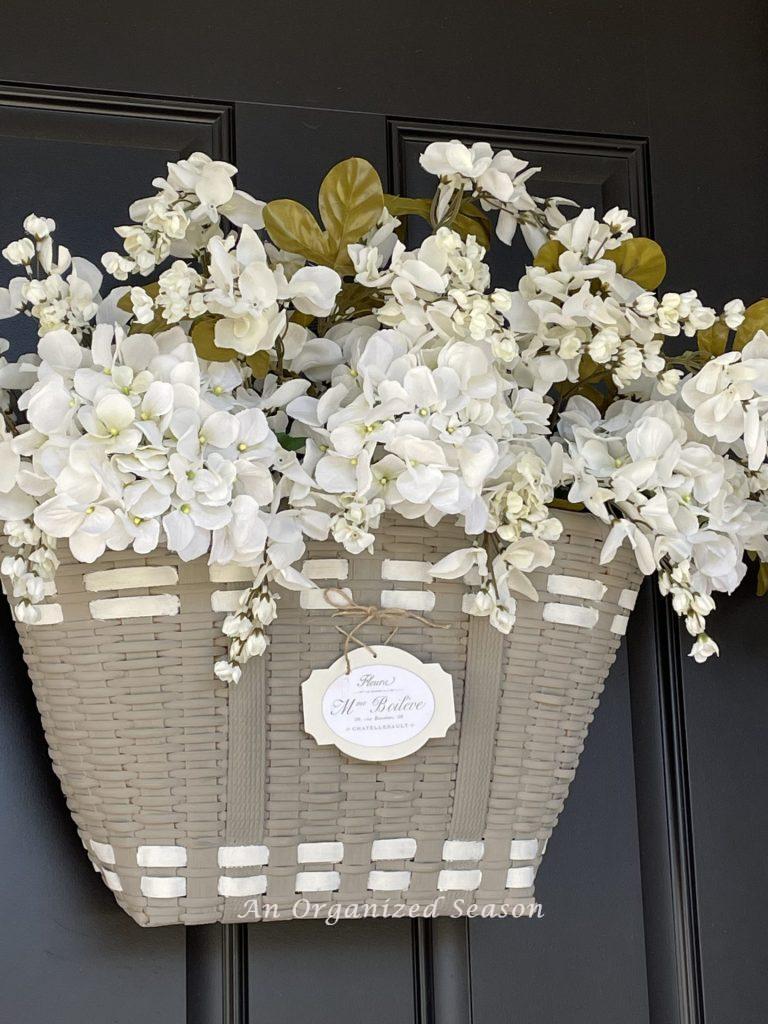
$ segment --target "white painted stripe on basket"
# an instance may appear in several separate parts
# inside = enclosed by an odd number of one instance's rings
[[[417,841],[413,838],[399,838],[374,840],[371,849],[371,861],[388,860],[406,860],[414,858],[417,850]]]
[[[638,596],[638,592],[630,589],[623,589],[620,594],[618,601],[619,607],[630,611],[634,609]]]
[[[326,599],[324,589],[318,588],[310,590],[302,590],[299,595],[300,608],[308,610],[316,610],[320,609],[325,610],[334,606]],[[343,593],[352,601],[352,594],[349,588],[341,588]]]
[[[374,870],[369,873],[367,886],[368,890],[375,891],[399,891],[408,889],[410,884],[411,876],[411,871],[392,871]]]
[[[62,606],[57,603],[36,605],[39,616],[36,622],[27,624],[32,626],[57,624],[63,622],[63,613]]]
[[[220,847],[218,851],[218,867],[225,868],[259,866],[267,865],[269,861],[269,847],[262,845],[244,845],[240,846]]]
[[[113,846],[108,843],[103,843],[90,839],[89,844],[95,855],[105,864],[115,864],[115,854]]]
[[[330,841],[326,842],[300,843],[297,850],[297,863],[337,863],[343,860],[344,852],[344,846],[343,842]]]
[[[114,872],[107,869],[102,869],[102,876],[105,883],[110,890],[116,892],[122,892],[123,888],[118,875]]]
[[[229,590],[227,591],[219,590],[213,592],[211,596],[211,607],[212,611],[229,613],[239,609],[239,603],[241,595],[245,593],[245,590]]]
[[[416,590],[410,591],[391,590],[381,592],[381,608],[393,608],[418,611],[432,611],[435,606],[435,594],[431,591],[420,591]]]
[[[431,573],[431,564],[426,562],[402,560],[384,559],[381,572],[383,580],[398,581],[419,582],[432,583],[434,578]]]
[[[328,892],[337,890],[340,885],[340,875],[338,871],[328,871],[322,872],[319,871],[315,872],[299,872],[296,876],[295,888],[296,892]]]
[[[142,894],[150,898],[171,899],[186,896],[186,879],[182,877],[141,876],[140,889]]]
[[[83,577],[85,589],[93,592],[159,586],[178,582],[178,573],[175,566],[141,566],[98,571],[87,573]]]
[[[617,635],[625,635],[629,620],[627,616],[618,614],[613,617],[610,629],[611,632]]]
[[[479,887],[482,879],[482,872],[478,869],[467,870],[449,869],[444,869],[439,872],[437,887],[439,891],[471,891]]]
[[[311,559],[305,561],[301,569],[302,573],[311,580],[322,579],[347,580],[349,573],[349,563],[347,559]]]
[[[470,841],[446,840],[443,845],[442,859],[446,861],[479,861],[482,857],[484,853],[484,841]]]
[[[511,860],[531,860],[535,858],[538,852],[539,842],[537,839],[513,839],[510,844],[510,853],[509,855]]]
[[[209,577],[210,581],[216,583],[239,582],[249,582],[254,580],[254,570],[249,568],[234,564],[221,565],[215,564],[209,566]]]
[[[544,605],[543,614],[544,620],[548,622],[576,626],[586,628],[593,628],[597,623],[600,614],[597,609],[593,608],[557,603],[548,603]]]
[[[241,877],[220,876],[218,880],[218,894],[226,897],[243,897],[264,894],[267,889],[267,876],[262,874],[257,876]]]
[[[97,600],[91,601],[89,605],[91,614],[94,619],[104,620],[161,616],[174,616],[179,614],[180,602],[178,595],[168,594],[148,595]]]
[[[136,858],[139,867],[182,867],[187,865],[187,852],[185,847],[173,845],[144,845],[138,847]]]
[[[607,590],[606,586],[598,581],[572,576],[552,574],[547,579],[547,589],[549,593],[557,595],[579,597],[591,600],[601,600]]]
[[[535,873],[534,866],[521,866],[508,869],[506,881],[506,888],[511,889],[517,889],[528,888],[533,885]]]

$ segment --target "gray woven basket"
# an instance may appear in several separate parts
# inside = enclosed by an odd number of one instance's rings
[[[331,746],[320,746],[303,730],[300,683],[316,668],[325,668],[342,654],[343,642],[320,592],[282,595],[267,654],[248,663],[239,687],[228,688],[213,677],[213,662],[226,652],[220,624],[247,575],[234,567],[209,569],[204,559],[185,564],[166,551],[108,553],[92,566],[63,555],[55,595],[49,598],[41,625],[17,624],[53,762],[87,853],[121,906],[141,925],[191,924],[328,915],[340,906],[353,916],[377,916],[402,903],[415,915],[450,913],[472,904],[522,909],[532,904],[535,871],[565,800],[609,667],[613,661],[640,581],[633,557],[623,549],[609,566],[598,566],[605,528],[589,515],[563,513],[564,528],[552,567],[532,575],[540,601],[519,600],[517,624],[508,638],[461,611],[462,581],[431,581],[428,565],[467,542],[460,527],[387,518],[378,533],[375,554],[350,557],[333,542],[311,543],[304,569],[324,587],[349,586],[356,603],[379,605],[384,591],[420,592],[415,602],[435,624],[449,624],[450,630],[407,619],[394,642],[424,661],[437,661],[453,676],[457,721],[447,734],[401,760],[379,764],[354,761]],[[370,624],[361,637],[370,644],[385,642],[387,629]],[[131,569],[153,566],[155,587]]]

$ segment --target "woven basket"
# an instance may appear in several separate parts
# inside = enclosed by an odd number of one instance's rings
[[[405,620],[394,643],[425,661],[438,661],[453,677],[457,721],[447,734],[397,762],[367,763],[352,760],[332,746],[319,746],[303,729],[300,683],[316,668],[325,668],[342,654],[343,642],[321,591],[283,594],[266,656],[250,661],[237,688],[224,686],[213,676],[213,663],[226,652],[220,624],[248,575],[236,567],[208,567],[204,559],[185,564],[166,551],[108,553],[92,566],[63,555],[54,597],[47,599],[42,624],[18,627],[54,766],[87,853],[120,905],[142,926],[285,919],[304,914],[321,917],[342,909],[352,916],[379,916],[401,903],[411,915],[453,913],[470,905],[523,909],[533,902],[534,875],[565,800],[605,680],[635,598],[639,577],[632,555],[623,549],[609,566],[598,566],[605,528],[591,516],[563,512],[564,529],[552,567],[532,575],[540,600],[519,600],[517,622],[509,638],[461,612],[463,581],[431,581],[429,565],[467,542],[460,527],[387,518],[378,533],[375,554],[350,557],[333,542],[311,543],[304,569],[324,587],[349,587],[356,602],[367,605],[396,601],[422,610],[434,624]],[[386,642],[386,627],[371,624],[361,636],[369,644]],[[153,586],[137,568],[152,567]],[[407,595],[382,600],[384,590]]]

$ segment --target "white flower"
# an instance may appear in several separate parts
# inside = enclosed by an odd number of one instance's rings
[[[646,575],[652,574],[656,570],[656,565],[648,538],[644,532],[634,523],[625,519],[621,519],[614,522],[603,546],[600,557],[600,564],[607,564],[612,560],[624,540],[628,540],[635,554],[639,568]]]
[[[468,147],[457,140],[446,142],[437,142],[429,144],[419,159],[420,164],[426,171],[439,177],[448,177],[456,175],[472,180],[478,177],[490,167],[493,156],[492,148],[488,143],[478,142]]]
[[[487,572],[487,552],[482,548],[472,547],[454,551],[433,564],[430,569],[430,574],[436,578],[447,579],[454,579],[465,576],[474,569],[478,570],[481,576],[485,576]]]
[[[341,279],[335,270],[325,267],[303,267],[294,273],[283,292],[283,297],[290,299],[295,308],[302,313],[320,317],[328,316],[333,309],[337,295],[341,287]]]
[[[35,255],[35,247],[34,242],[30,239],[24,238],[17,241],[12,242],[2,250],[2,255],[11,265],[25,265],[30,263]]]
[[[495,601],[491,592],[487,589],[482,589],[466,593],[462,599],[462,611],[466,614],[482,617],[491,615],[495,607]]]
[[[240,682],[242,671],[241,667],[225,660],[218,660],[214,666],[214,672],[217,678],[226,683],[235,685]]]
[[[719,655],[719,646],[707,634],[703,633],[697,637],[689,655],[698,663],[702,663],[713,655]]]
[[[146,324],[151,322],[154,316],[154,308],[153,301],[149,294],[141,287],[133,287],[130,291],[130,297],[133,309],[134,317],[138,323]]]
[[[134,269],[134,263],[131,259],[116,252],[106,252],[102,258],[102,263],[107,272],[118,281],[125,281]]]
[[[78,413],[78,417],[88,435],[94,439],[104,444],[107,451],[114,452],[131,452],[137,447],[141,436],[134,424],[136,416],[134,407],[128,397],[119,393],[108,393],[98,400],[93,407],[83,406]]]
[[[51,235],[55,229],[56,225],[52,219],[38,216],[34,214],[30,214],[23,221],[24,230],[29,234],[39,241],[41,241]]]
[[[239,239],[234,247],[232,238],[225,240],[215,237],[209,243],[212,289],[205,294],[206,307],[213,313],[224,317],[216,322],[215,342],[219,347],[232,349],[245,356],[272,348],[276,337],[285,326],[286,318],[278,305],[278,283],[273,271],[269,268],[263,244],[253,230],[246,225],[242,229]]]
[[[38,506],[34,514],[35,524],[51,537],[68,538],[72,552],[79,561],[92,562],[106,550],[108,535],[114,524],[114,511],[103,500],[106,495],[102,481],[93,473],[87,473],[68,467],[61,471],[57,485],[58,493]]]
[[[723,318],[727,326],[732,330],[737,330],[741,325],[745,318],[745,306],[743,301],[738,299],[728,301],[723,308]]]
[[[742,440],[747,450],[749,469],[756,470],[766,457],[766,420],[768,416],[768,336],[762,331],[758,331],[753,339],[739,352],[727,352],[707,362],[703,368],[683,384],[681,393],[684,401],[693,412],[694,425],[706,436],[730,445]]]

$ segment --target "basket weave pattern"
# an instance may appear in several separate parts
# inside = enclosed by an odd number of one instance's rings
[[[590,516],[562,513],[565,527],[552,566],[531,575],[540,601],[519,600],[517,624],[507,639],[461,610],[464,582],[430,580],[429,565],[467,542],[460,527],[386,518],[379,530],[374,554],[350,557],[334,542],[310,543],[305,565],[321,589],[309,594],[283,593],[265,657],[250,662],[239,686],[228,688],[215,679],[212,664],[226,652],[220,623],[247,579],[237,567],[209,568],[203,559],[186,564],[167,552],[109,552],[92,566],[64,556],[42,625],[18,627],[54,766],[88,855],[121,906],[141,925],[290,918],[298,899],[329,905],[364,907],[391,901],[453,914],[456,898],[480,905],[530,903],[536,869],[565,800],[608,670],[613,662],[640,579],[633,558],[623,549],[609,566],[598,566],[605,528]],[[322,596],[323,587],[347,587],[357,604],[416,607],[437,626],[406,619],[392,642],[426,662],[437,661],[453,676],[457,721],[447,734],[399,761],[377,764],[356,762],[331,746],[319,746],[303,729],[300,683],[316,668],[325,668],[341,655],[344,641]],[[369,644],[385,642],[389,629],[371,623],[360,637]],[[147,576],[130,569],[154,569],[153,585],[136,585]]]

